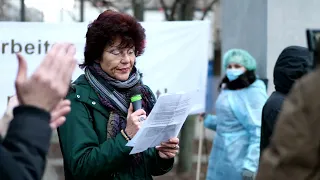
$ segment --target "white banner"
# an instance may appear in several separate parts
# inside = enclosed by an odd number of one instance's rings
[[[143,82],[150,87],[155,94],[160,93],[168,92],[191,91],[197,91],[197,104],[196,111],[203,111],[205,104],[205,95],[207,74],[210,27],[209,21],[191,21],[187,22],[171,22],[141,23],[146,30],[147,40],[147,46],[145,52],[141,57],[137,58],[137,66],[143,74]],[[8,22],[4,22],[0,24],[0,59],[1,63],[0,70],[1,74],[0,79],[1,84],[0,105],[0,111],[4,111],[7,103],[7,96],[15,94],[14,83],[17,70],[17,61],[15,53],[21,51],[21,54],[27,59],[28,67],[28,74],[30,75],[40,63],[45,54],[55,42],[71,42],[75,44],[77,48],[77,57],[79,62],[83,62],[83,52],[85,44],[85,36],[87,29],[87,24],[82,23],[64,24],[30,23]],[[83,71],[77,68],[73,76],[74,81]]]

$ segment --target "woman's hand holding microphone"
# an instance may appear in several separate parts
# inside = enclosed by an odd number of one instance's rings
[[[129,137],[131,139],[132,139],[141,127],[141,126],[143,122],[146,118],[146,112],[142,109],[138,109],[137,111],[133,112],[133,106],[131,103],[130,106],[128,110],[127,121],[127,125],[125,131]]]

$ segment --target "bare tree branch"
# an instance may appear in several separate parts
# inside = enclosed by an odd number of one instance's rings
[[[162,7],[165,14],[166,21],[167,19],[169,21],[170,20],[170,16],[168,12],[168,8],[165,3],[164,0],[160,0],[161,7]]]
[[[114,1],[102,0],[88,0],[91,4],[94,7],[98,9],[99,13],[102,13],[105,9],[106,8],[114,8],[120,11],[122,10],[114,4],[116,3],[112,2]]]
[[[89,1],[93,7],[97,8],[97,9],[99,12],[100,14],[102,12],[98,5],[97,6],[97,1],[93,0],[89,0]]]
[[[220,0],[211,0],[213,1],[209,4],[208,5],[204,10],[203,14],[201,18],[201,20],[205,20],[204,19],[209,11],[211,8],[212,10],[212,6]]]
[[[66,11],[68,14],[72,19],[72,20],[77,22],[80,20],[78,19],[77,18],[71,11],[68,10]]]

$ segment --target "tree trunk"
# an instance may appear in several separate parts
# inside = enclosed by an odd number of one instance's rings
[[[177,174],[182,175],[190,175],[192,171],[193,159],[193,144],[194,140],[195,128],[196,116],[188,116],[181,130],[180,139],[180,147],[181,147],[179,155],[179,159],[177,167]],[[185,21],[189,20],[193,20],[195,7],[195,0],[180,0],[180,4],[178,6],[178,20]]]
[[[195,5],[196,1],[194,0],[180,0],[181,2],[179,6],[178,19],[178,20],[185,21],[189,20],[193,20],[195,8]]]
[[[84,14],[85,9],[84,5],[85,7],[84,2],[85,4],[84,0],[80,0],[80,10],[79,8],[80,12],[80,22],[84,22]]]
[[[132,0],[133,13],[135,18],[139,21],[144,21],[144,0]]]
[[[21,2],[21,7],[20,11],[21,15],[20,13],[21,17],[21,21],[23,22],[26,21],[25,14],[26,14],[25,11],[25,2],[26,1],[22,0],[21,0],[20,4]]]
[[[221,66],[222,68],[221,61],[221,40],[220,36],[221,28],[221,16],[220,1],[216,1],[216,2],[213,6],[214,15],[213,18],[213,28],[214,46],[214,50],[213,48],[214,56],[213,54],[214,60],[214,75],[217,76],[221,76]]]
[[[177,174],[182,175],[190,175],[192,171],[193,159],[193,146],[195,130],[196,115],[191,115],[193,116],[188,116],[181,130],[180,135],[180,152],[178,156],[179,157],[177,167]]]

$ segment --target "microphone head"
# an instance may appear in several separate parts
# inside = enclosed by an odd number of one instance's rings
[[[131,102],[133,102],[138,101],[142,99],[141,92],[139,87],[136,87],[132,88],[130,92],[130,96]]]

